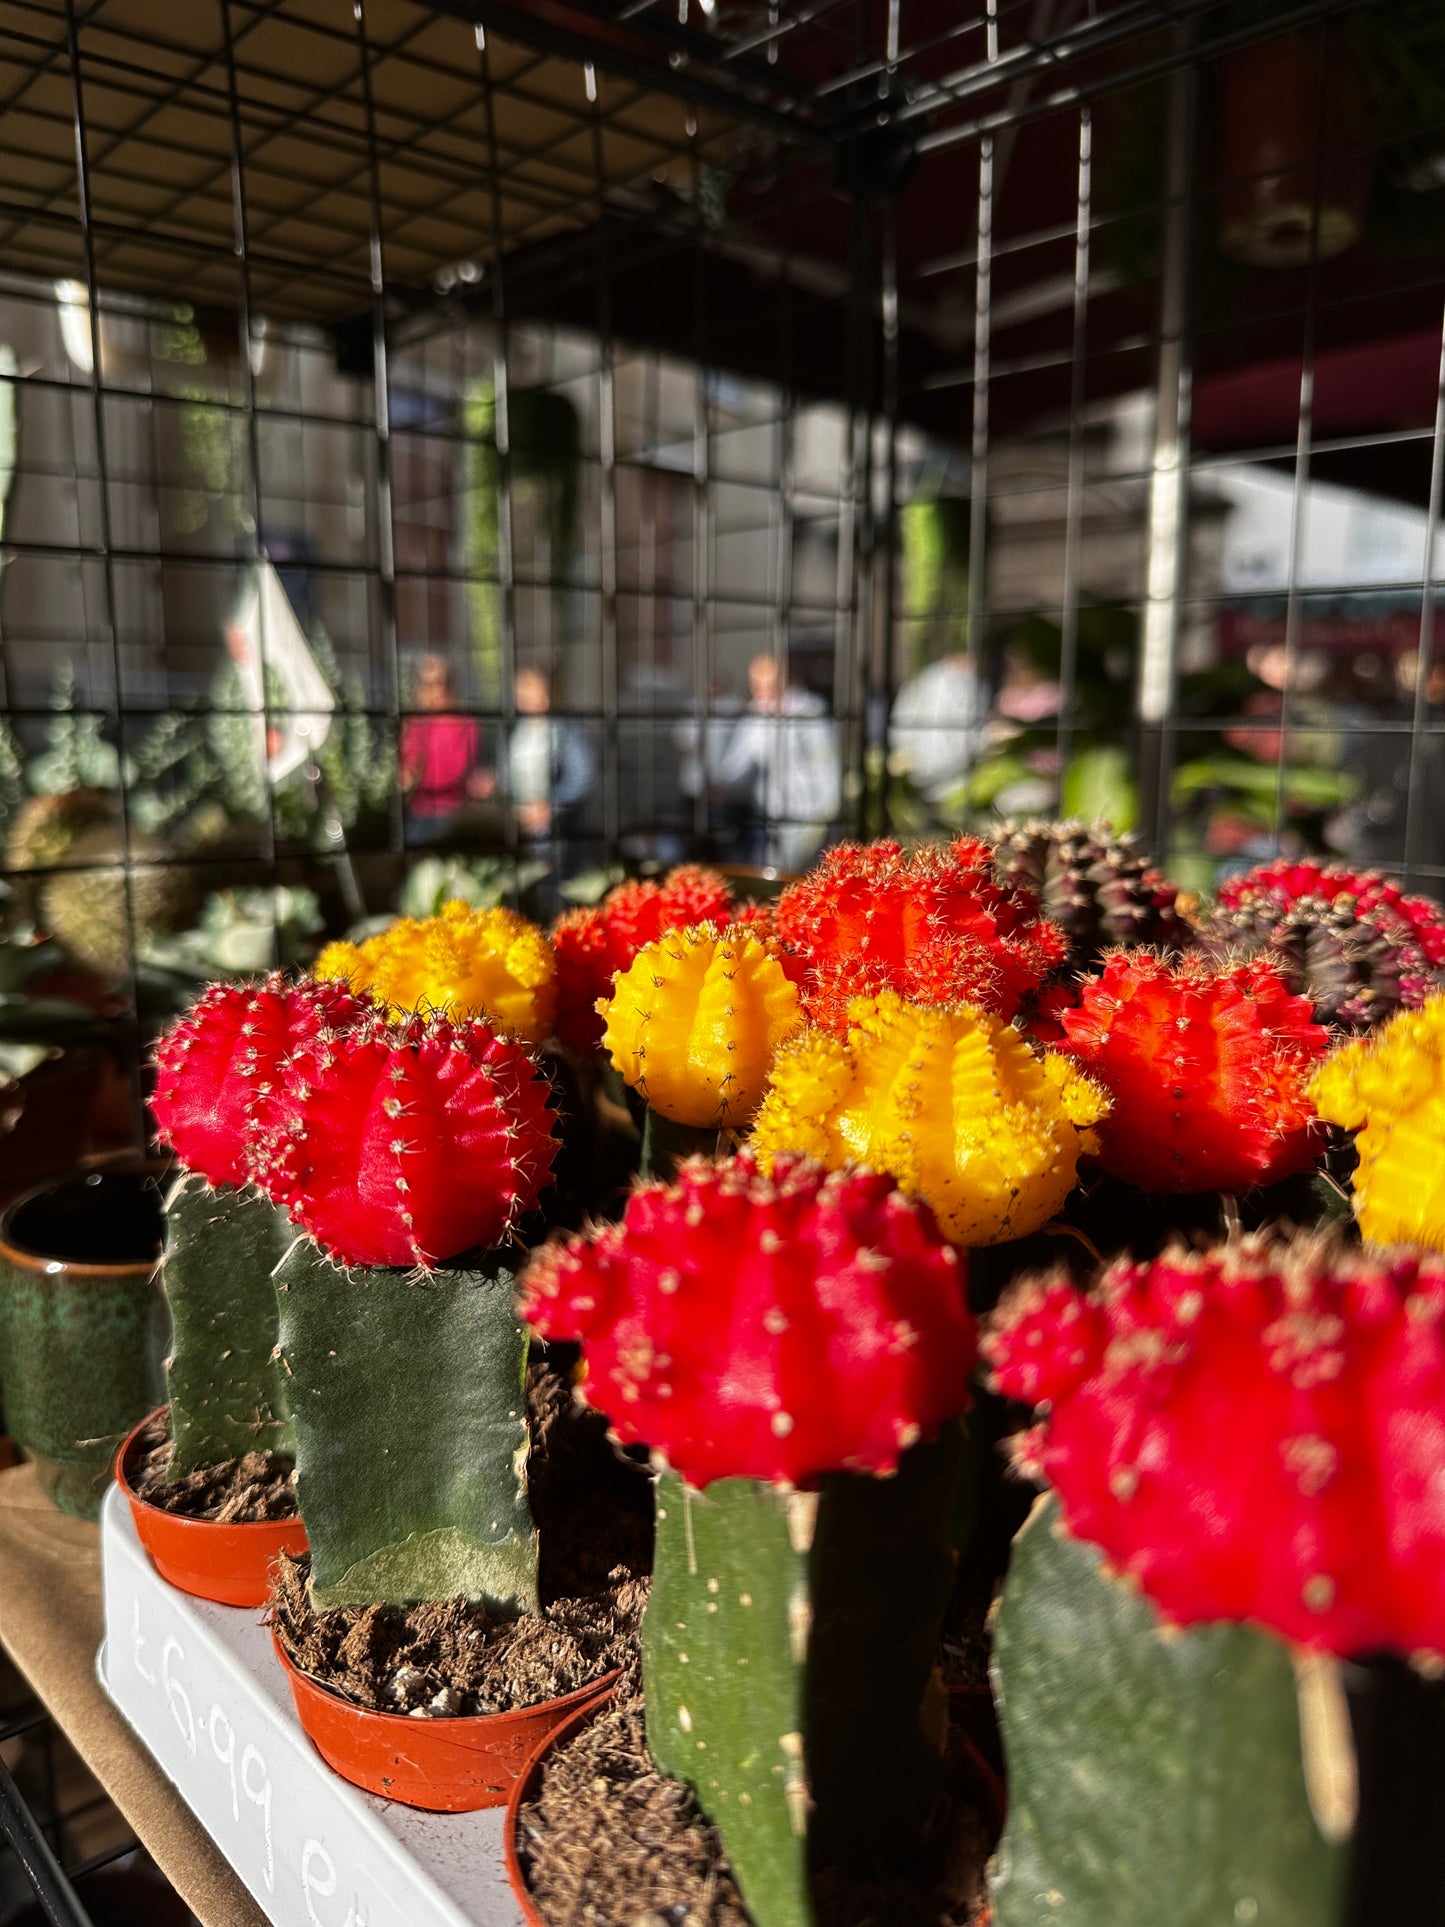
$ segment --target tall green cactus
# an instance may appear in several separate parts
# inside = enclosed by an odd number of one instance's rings
[[[387,1268],[342,1269],[308,1243],[294,1248],[279,1271],[281,1350],[295,1417],[298,1500],[312,1550],[311,1597],[318,1608],[469,1597],[508,1614],[537,1609],[537,1541],[527,1497],[526,1334],[517,1316],[511,1268],[520,1254],[494,1252],[483,1269],[418,1274]]]
[[[809,1866],[849,1859],[865,1865],[907,1856],[919,1843],[932,1813],[940,1759],[924,1733],[926,1700],[953,1569],[953,1497],[963,1458],[961,1429],[951,1426],[937,1444],[912,1449],[892,1479],[830,1474],[815,1495],[745,1479],[722,1479],[698,1493],[670,1472],[659,1479],[654,1580],[644,1625],[644,1673],[649,1747],[661,1771],[691,1783],[720,1834],[756,1927],[812,1927]]]
[[[176,1180],[164,1201],[165,1239],[162,1280],[171,1315],[172,1339],[166,1374],[173,1444],[172,1478],[258,1450],[289,1454],[295,1448],[285,1378],[279,1362],[277,1304],[273,1272],[297,1235],[286,1213],[255,1193],[224,1187],[213,1191],[202,1177],[190,1173]]]
[[[1009,1818],[994,1870],[993,1899],[996,1927],[1316,1927],[1333,1927],[1338,1917],[1343,1855],[1323,1835],[1312,1811],[1304,1763],[1295,1669],[1286,1646],[1260,1631],[1229,1623],[1168,1631],[1139,1592],[1102,1572],[1097,1552],[1061,1532],[1053,1499],[1040,1500],[1017,1539],[996,1626],[995,1661],[1008,1764]]]

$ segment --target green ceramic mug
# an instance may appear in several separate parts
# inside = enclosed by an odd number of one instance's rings
[[[23,1194],[0,1214],[0,1387],[8,1430],[35,1463],[41,1487],[58,1507],[79,1517],[96,1518],[118,1445],[133,1426],[162,1400],[166,1322],[158,1275],[163,1227],[160,1201],[165,1166],[151,1163],[76,1172]]]

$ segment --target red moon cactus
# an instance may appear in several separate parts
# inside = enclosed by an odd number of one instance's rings
[[[547,1181],[554,1149],[549,1084],[526,1049],[497,1035],[479,1018],[456,1023],[436,1017],[389,1025],[378,1015],[333,1039],[289,1079],[284,1111],[256,1143],[252,1169],[256,1183],[337,1261],[344,1264],[433,1267],[474,1246],[495,1246],[536,1202]]]
[[[1193,957],[1174,967],[1151,951],[1113,952],[1097,978],[1084,982],[1078,1007],[1058,1013],[1068,1052],[1109,1092],[1113,1106],[1100,1128],[1099,1162],[1105,1170],[1150,1192],[1244,1191],[1306,1170],[1320,1150],[1323,1138],[1308,1093],[1309,1077],[1329,1045],[1327,1030],[1315,1023],[1309,999],[1291,995],[1278,971],[1264,962],[1219,969]]]
[[[1149,1263],[1117,1260],[1087,1297],[1059,1275],[1017,1284],[995,1314],[982,1346],[1001,1392],[1045,1408],[1044,1420],[1021,1442],[1020,1461],[1053,1483],[1070,1533],[1096,1544],[1173,1621],[1252,1620],[1297,1643],[1347,1656],[1386,1646],[1407,1654],[1445,1654],[1445,1261],[1400,1251],[1377,1262],[1324,1238],[1297,1236],[1290,1246],[1253,1235],[1202,1252],[1175,1247]]]
[[[779,1156],[768,1179],[747,1153],[726,1164],[687,1160],[673,1185],[635,1188],[620,1224],[549,1246],[534,1259],[523,1280],[524,1315],[545,1338],[580,1338],[588,1349],[583,1394],[609,1415],[620,1439],[649,1444],[695,1487],[732,1475],[804,1487],[833,1468],[888,1474],[906,1450],[966,1407],[976,1340],[958,1256],[941,1238],[929,1209],[902,1196],[891,1178],[852,1167],[831,1174],[807,1160]]]
[[[156,1082],[152,1105],[160,1136],[174,1148],[183,1163],[213,1184],[243,1184],[249,1179],[248,1150],[253,1132],[271,1125],[284,1094],[287,1064],[299,1053],[326,1046],[340,1031],[374,1008],[370,999],[341,984],[288,979],[277,973],[258,983],[210,985],[155,1046]]]

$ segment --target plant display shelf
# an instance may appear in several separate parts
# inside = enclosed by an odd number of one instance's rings
[[[261,1927],[264,1917],[169,1781],[101,1691],[94,1668],[102,1636],[102,1592],[98,1527],[60,1513],[39,1490],[32,1464],[0,1470],[0,1643],[202,1927]]]
[[[296,1719],[289,1688],[258,1611],[218,1606],[181,1593],[159,1578],[141,1546],[121,1493],[112,1486],[100,1522],[106,1634],[97,1669],[105,1689],[275,1927],[523,1927],[502,1863],[503,1809],[458,1815],[426,1814],[364,1794],[335,1775],[315,1752]]]

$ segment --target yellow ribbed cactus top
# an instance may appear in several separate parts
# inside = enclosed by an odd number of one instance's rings
[[[1321,1117],[1357,1132],[1358,1167],[1353,1180],[1353,1208],[1364,1237],[1378,1244],[1411,1243],[1445,1250],[1445,995],[1436,995],[1417,1011],[1402,1011],[1372,1035],[1343,1045],[1328,1057],[1313,1079],[1309,1092]]]
[[[542,930],[507,907],[478,911],[459,901],[450,901],[435,918],[401,919],[358,946],[339,941],[324,948],[313,969],[316,977],[336,979],[368,991],[395,1013],[431,1010],[453,1018],[482,1015],[499,1031],[536,1045],[550,1034],[556,1001],[556,959]]]
[[[736,927],[722,931],[704,924],[671,932],[640,950],[630,967],[615,978],[612,997],[599,1000],[597,1009],[607,1023],[602,1045],[621,1074],[663,1118],[698,1127],[745,1122],[757,1106],[778,1046],[800,1022],[799,994],[782,969],[775,946]]]
[[[1092,1127],[1109,1109],[1105,1093],[1059,1054],[1039,1054],[1014,1027],[972,1006],[923,1007],[889,993],[851,1004],[847,1040],[816,1031],[804,1032],[780,1051],[751,1142],[765,1160],[784,1150],[802,1152],[834,1167],[850,1159],[892,1174],[904,1190],[930,1203],[947,1238],[974,1247],[1026,1235],[1051,1219],[1075,1184],[1077,1158],[1098,1148]]]

